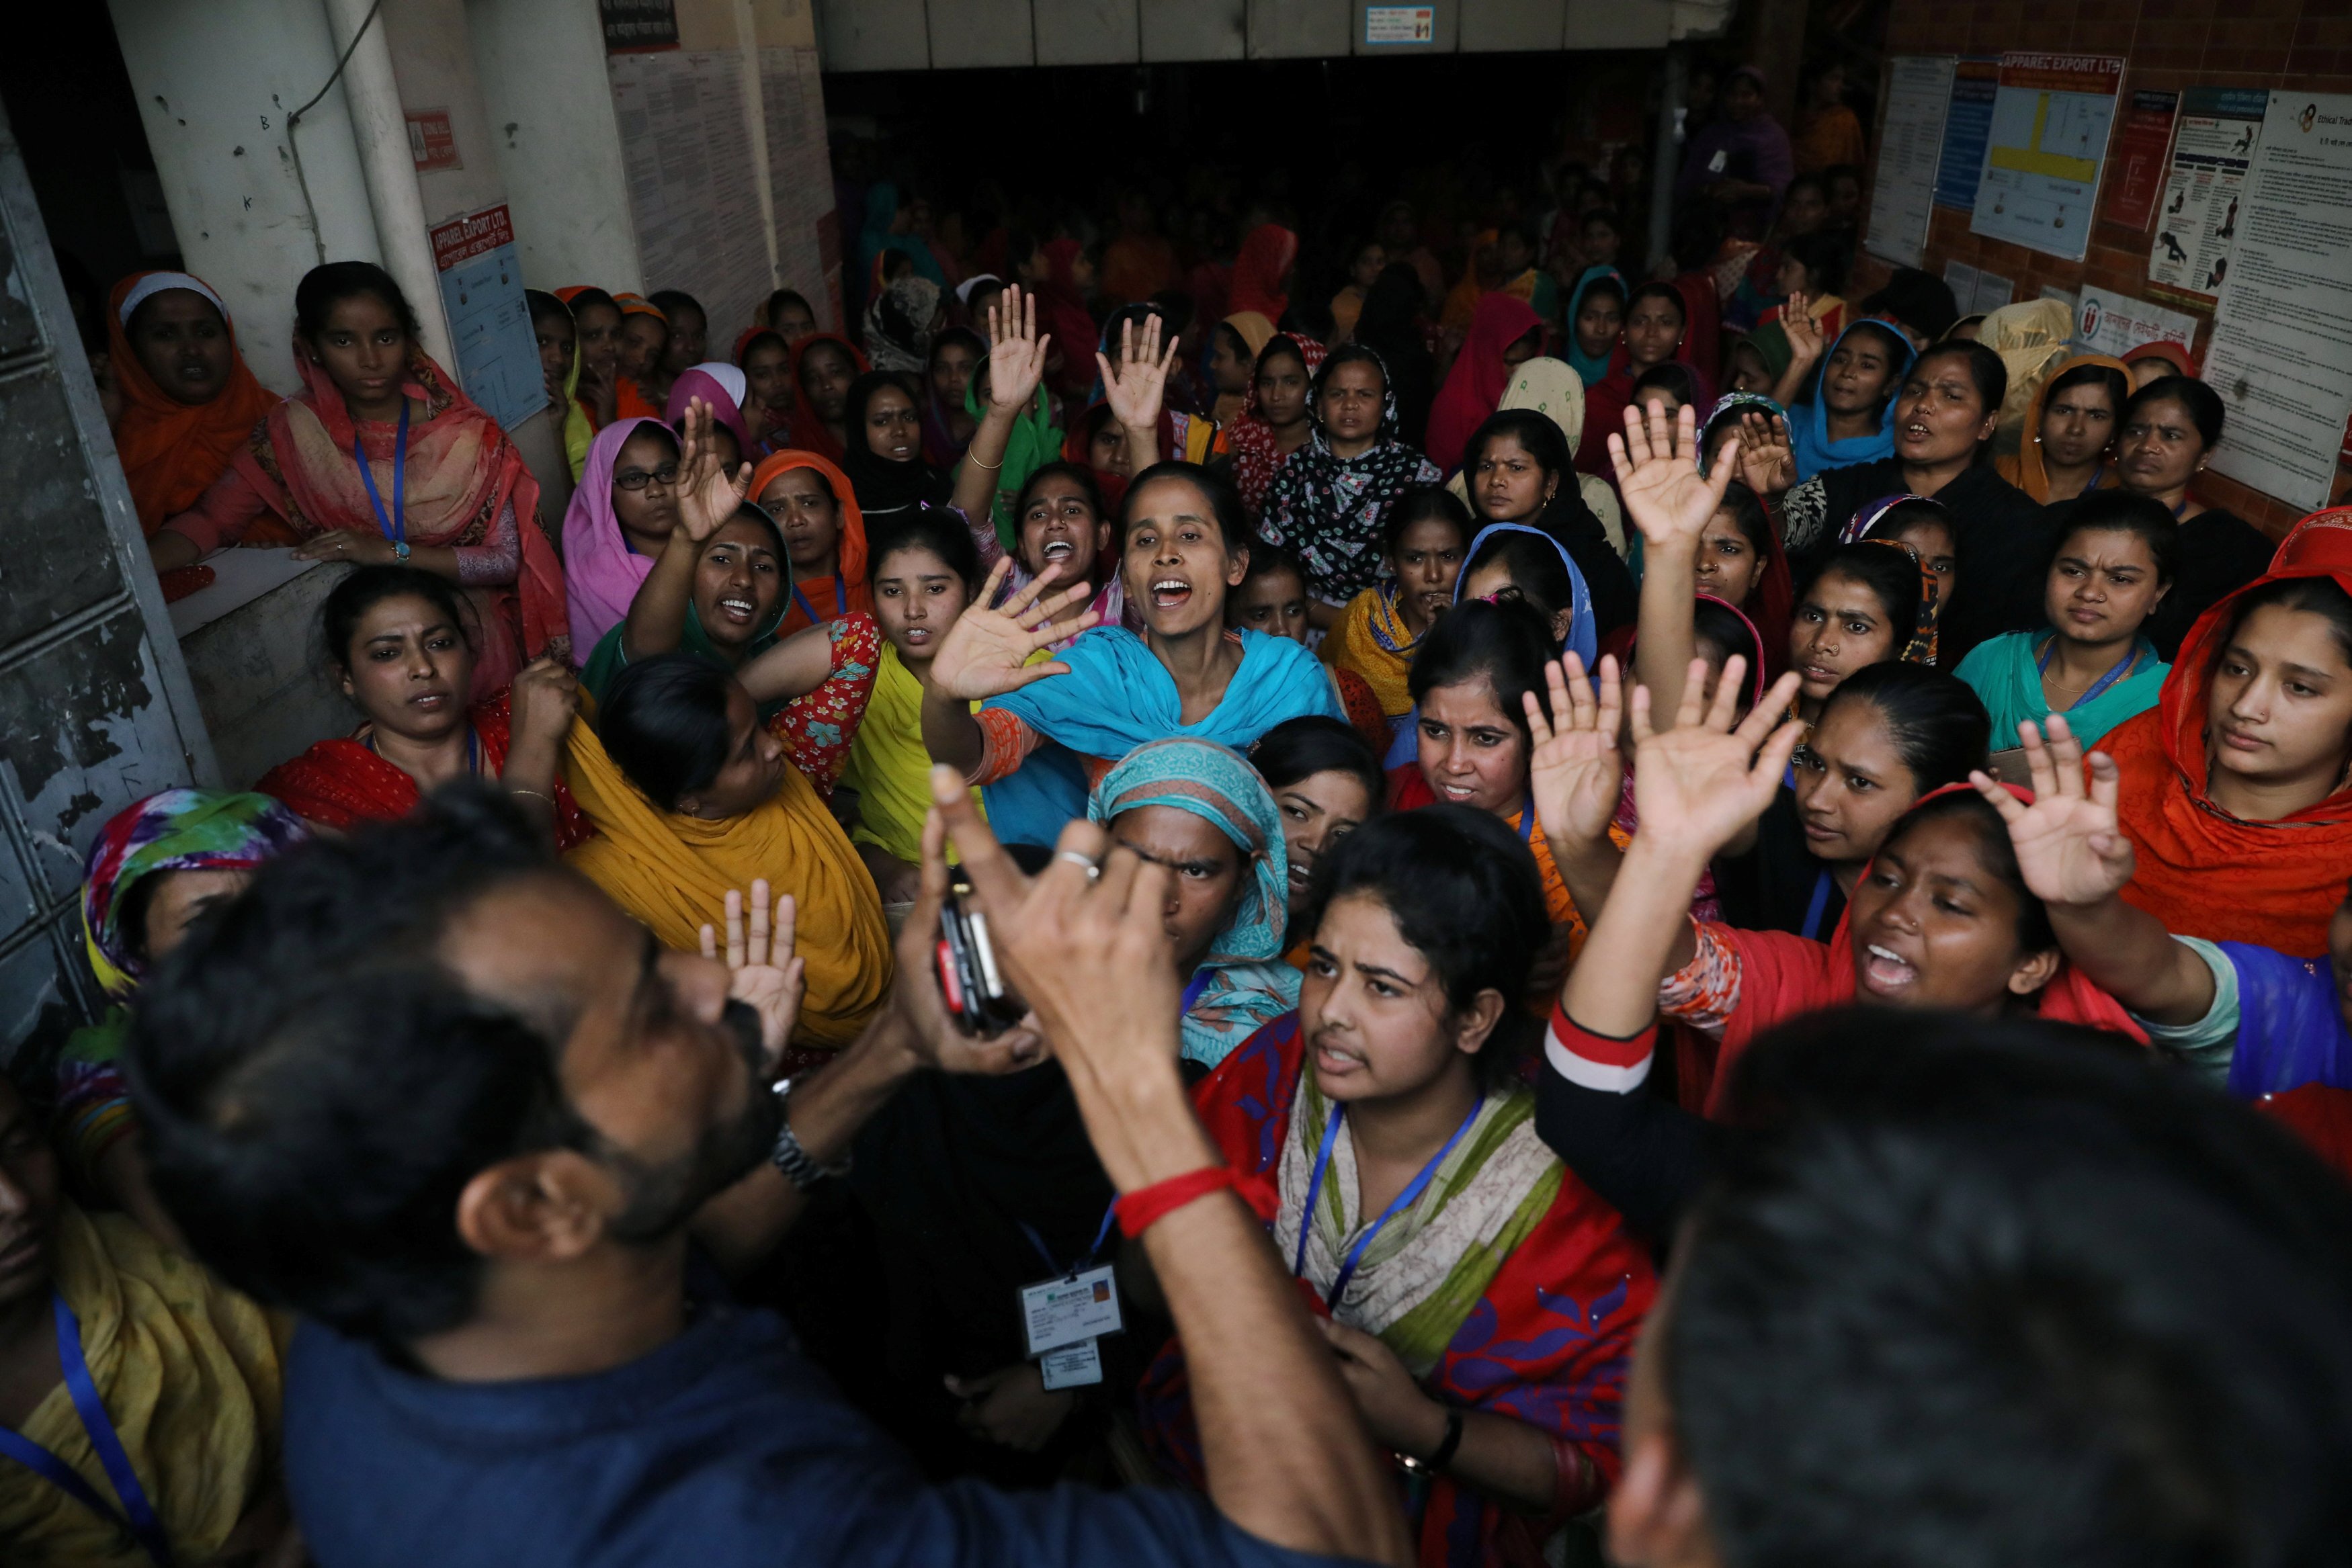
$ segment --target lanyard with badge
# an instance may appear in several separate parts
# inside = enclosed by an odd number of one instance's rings
[[[388,515],[361,438],[355,432],[353,447],[355,459],[383,536],[395,543],[395,559],[407,560],[410,551],[404,534],[404,472],[411,409],[404,396],[399,414],[394,465],[393,504]]]
[[[1107,1210],[1094,1239],[1086,1253],[1055,1277],[1022,1288],[1018,1292],[1028,1356],[1039,1360],[1045,1388],[1050,1391],[1103,1381],[1097,1339],[1124,1330],[1113,1264],[1097,1262],[1115,1222],[1116,1205]],[[1024,1220],[1019,1227],[1050,1269],[1057,1263],[1041,1235]]]
[[[118,1513],[80,1474],[56,1453],[11,1428],[0,1427],[0,1455],[14,1459],[44,1478],[99,1516],[133,1536],[157,1568],[171,1568],[173,1561],[166,1534],[100,1399],[83,1351],[79,1322],[61,1292],[53,1292],[53,1312],[58,1356],[71,1399],[89,1440],[122,1506]]]
[[[1329,1289],[1323,1293],[1327,1308],[1336,1308],[1373,1240],[1391,1219],[1411,1208],[1478,1118],[1485,1103],[1483,1099],[1475,1100],[1465,1118],[1444,1145],[1364,1230],[1348,1250]],[[1307,1188],[1294,1261],[1294,1275],[1306,1277],[1306,1253],[1320,1189],[1335,1150],[1338,1134],[1344,1116],[1344,1105],[1334,1102],[1324,1130]]]

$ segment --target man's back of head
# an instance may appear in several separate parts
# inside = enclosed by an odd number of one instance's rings
[[[1683,1232],[1677,1266],[1637,1368],[1627,1416],[1627,1479],[1612,1509],[1616,1548],[1627,1563],[1710,1560],[1768,1568],[1862,1563],[1896,1568],[2011,1568],[2347,1563],[2352,1552],[2352,1190],[2259,1114],[2188,1082],[2146,1052],[2041,1026],[1855,1011],[1817,1015],[1750,1054],[1736,1096],[1743,1134]]]

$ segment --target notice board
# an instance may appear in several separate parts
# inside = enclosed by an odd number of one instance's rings
[[[682,288],[705,307],[713,345],[730,345],[771,291],[772,267],[757,182],[767,176],[755,163],[746,110],[742,53],[733,50],[615,53],[607,59],[631,206],[647,289]]]
[[[1934,197],[1957,57],[1947,56],[1897,56],[1891,60],[1878,161],[1870,203],[1866,247],[1871,253],[1903,266],[1917,267],[1922,260]]]
[[[2188,90],[2175,141],[2149,256],[2148,277],[2151,290],[2201,309],[2212,309],[2234,246],[2246,179],[2257,154],[2270,95],[2263,89],[2200,88]]]
[[[1992,121],[1970,231],[2077,262],[2086,256],[2098,188],[2126,63],[2121,57],[2012,53],[2001,57]]]
[[[457,362],[456,372],[466,395],[509,430],[546,407],[548,402],[508,206],[503,204],[435,227],[429,234]]]
[[[1964,57],[1956,65],[1938,163],[1935,200],[1937,204],[1970,212],[1974,209],[1998,92],[2000,64],[1998,57]]]

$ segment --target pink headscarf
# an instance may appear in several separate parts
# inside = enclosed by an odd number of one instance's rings
[[[675,382],[666,405],[665,417],[675,429],[687,412],[689,398],[698,396],[709,405],[715,418],[735,434],[745,460],[752,460],[752,439],[740,408],[749,385],[741,369],[716,361],[688,368]]]
[[[564,570],[571,629],[576,649],[592,651],[608,631],[625,621],[634,597],[653,566],[653,558],[635,553],[623,536],[612,501],[613,476],[620,449],[640,426],[664,428],[657,420],[618,419],[597,433],[589,448],[563,522]]]

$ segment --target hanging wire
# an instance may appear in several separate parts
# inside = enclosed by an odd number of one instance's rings
[[[382,0],[373,1],[329,78],[312,97],[287,117],[285,127],[289,154],[313,237],[314,249],[318,264],[324,265],[327,259],[318,213],[309,190],[299,153],[297,131],[302,117],[317,105],[341,78],[357,48],[380,11]]]

